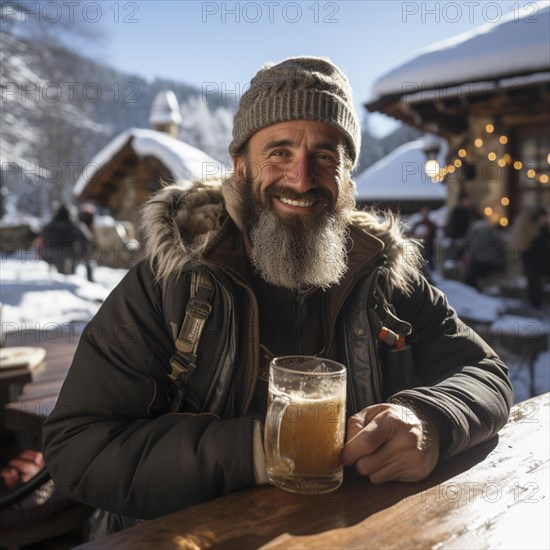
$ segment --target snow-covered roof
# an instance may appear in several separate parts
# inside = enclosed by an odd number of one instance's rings
[[[446,200],[447,189],[440,183],[434,183],[425,173],[426,157],[425,150],[427,142],[425,138],[402,145],[364,171],[355,178],[357,189],[356,195],[359,200],[413,200],[417,199],[438,200]],[[437,161],[442,163],[447,149],[446,142],[441,139],[441,146]]]
[[[149,119],[149,123],[152,125],[159,124],[180,124],[182,120],[180,109],[175,93],[170,90],[165,91],[161,90],[156,95],[153,102]]]
[[[174,180],[203,178],[205,167],[209,167],[207,173],[214,173],[213,166],[220,163],[201,150],[158,131],[147,129],[130,128],[120,134],[96,154],[88,164],[78,179],[72,192],[76,196],[80,195],[94,176],[129,142],[132,149],[138,157],[144,157],[151,156],[157,158],[172,174]]]
[[[550,5],[548,0],[537,2],[530,2],[502,17],[498,23],[488,22],[475,29],[436,43],[421,51],[413,58],[385,74],[375,82],[371,94],[371,102],[388,95],[419,91],[454,84],[507,76],[521,75],[550,68]]]

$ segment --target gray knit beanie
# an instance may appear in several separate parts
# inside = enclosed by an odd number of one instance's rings
[[[352,91],[347,78],[327,57],[293,57],[276,64],[267,63],[258,72],[251,81],[249,89],[242,96],[238,110],[234,118],[233,139],[229,147],[230,155],[236,155],[248,139],[257,131],[275,123],[293,120],[311,120],[327,123],[341,132],[345,138],[351,160],[355,166],[360,147],[361,136],[358,118],[352,102]]]

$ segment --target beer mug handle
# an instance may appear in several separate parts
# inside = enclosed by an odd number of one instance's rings
[[[264,447],[268,463],[272,464],[277,464],[281,474],[291,474],[294,470],[294,461],[287,457],[280,455],[280,433],[283,416],[287,408],[291,402],[283,397],[278,397],[272,400],[267,412],[264,431]]]

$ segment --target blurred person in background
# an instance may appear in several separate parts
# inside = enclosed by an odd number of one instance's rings
[[[521,256],[524,272],[527,279],[528,300],[532,308],[540,309],[544,303],[543,280],[550,277],[550,246],[549,215],[546,209],[540,208],[531,216],[534,223],[534,230],[533,234],[522,251]]]
[[[52,219],[43,229],[39,239],[39,257],[50,264],[55,266],[59,273],[66,275],[75,273],[76,266],[81,259],[85,251],[88,240],[81,230],[71,219],[69,209],[64,205],[60,205],[56,211]]]
[[[420,240],[422,244],[422,256],[431,270],[434,266],[434,243],[437,232],[437,225],[429,218],[430,210],[428,207],[422,207],[420,211],[422,218],[412,226],[411,233],[413,237]]]
[[[445,236],[447,239],[446,251],[445,258],[448,260],[457,261],[462,257],[463,249],[463,240],[467,232],[474,217],[469,196],[466,192],[460,192],[458,196],[458,201],[456,206],[451,211],[445,229]]]
[[[86,268],[87,277],[88,281],[93,282],[93,268],[95,263],[94,259],[95,257],[94,253],[97,249],[94,227],[94,218],[96,213],[96,209],[94,205],[87,202],[80,207],[79,218],[79,228],[86,239],[86,245],[83,251],[81,259]]]
[[[462,261],[465,268],[465,283],[475,288],[480,289],[480,279],[505,267],[506,259],[506,254],[504,242],[500,234],[491,222],[489,218],[481,216],[471,224],[463,240],[463,248]]]

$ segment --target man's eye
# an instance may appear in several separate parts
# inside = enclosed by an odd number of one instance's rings
[[[315,157],[320,161],[326,163],[334,163],[336,162],[335,159],[331,156],[327,154],[320,153]]]
[[[282,150],[275,150],[277,151],[273,151],[270,156],[272,157],[281,158],[288,156],[288,154],[286,151]]]

